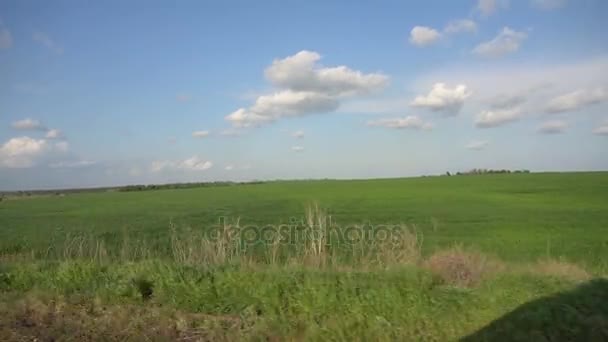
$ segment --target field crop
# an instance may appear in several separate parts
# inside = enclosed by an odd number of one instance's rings
[[[10,198],[0,202],[0,321],[0,339],[119,340],[438,340],[600,340],[608,338],[608,251],[608,173],[548,173],[544,174],[510,174],[347,181],[286,181],[244,185],[136,192],[104,192]]]

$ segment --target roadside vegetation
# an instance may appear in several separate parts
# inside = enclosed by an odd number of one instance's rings
[[[12,341],[101,340],[207,341],[228,340],[377,340],[480,341],[519,340],[523,341],[608,340],[608,277],[606,236],[601,233],[607,226],[605,174],[537,175],[518,174],[476,176],[477,188],[466,177],[358,182],[322,182],[320,187],[314,182],[259,185],[255,188],[240,187],[135,193],[70,195],[52,202],[46,197],[2,202],[0,209],[1,234],[5,237],[0,244],[0,340]],[[333,201],[361,193],[381,202],[373,206],[363,195],[358,201],[333,207],[331,196],[319,202],[299,201],[299,213],[292,210],[291,202],[318,194],[328,186],[335,191]],[[185,200],[200,199],[198,221],[222,212],[222,219],[195,226],[182,216]],[[150,218],[165,217],[172,213],[162,229],[140,230]],[[393,217],[376,226],[360,217],[367,208],[368,218]],[[262,221],[264,215],[282,209],[287,218]],[[242,206],[242,216],[232,216],[229,199]],[[527,229],[510,229],[515,223],[528,222]],[[553,208],[566,210],[570,216],[555,216]],[[122,219],[130,219],[131,225],[111,226]],[[461,210],[468,208],[468,216],[453,211],[450,204]],[[486,242],[479,221],[489,228]],[[563,177],[580,180],[574,185],[564,181]],[[406,214],[394,215],[393,208],[399,207]],[[422,188],[438,197],[425,197]],[[565,248],[567,242],[584,249]],[[520,256],[518,250],[535,246]],[[280,185],[282,197],[274,197]]]

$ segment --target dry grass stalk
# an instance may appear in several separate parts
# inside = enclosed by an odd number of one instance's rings
[[[485,255],[479,252],[465,251],[460,245],[446,250],[442,250],[437,252],[424,262],[423,266],[429,270],[448,284],[461,287],[473,287],[490,274],[500,271],[504,268],[503,264],[497,260],[489,258]]]

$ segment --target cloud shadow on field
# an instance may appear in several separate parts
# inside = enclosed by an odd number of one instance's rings
[[[596,279],[585,283],[570,291],[561,293],[531,301],[520,306],[472,334],[460,340],[466,342],[483,341],[608,341],[608,279]]]

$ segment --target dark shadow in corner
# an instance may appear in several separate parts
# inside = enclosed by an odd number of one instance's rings
[[[559,293],[555,295],[538,299],[524,304],[474,333],[460,340],[465,342],[482,341],[532,341],[536,342],[549,341],[608,341],[608,279],[596,279],[579,286],[571,291]]]

